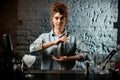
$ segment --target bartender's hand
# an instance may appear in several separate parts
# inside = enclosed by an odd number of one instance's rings
[[[56,40],[51,42],[43,43],[41,46],[40,42],[37,46],[37,50],[40,51],[42,49],[45,49],[50,47],[54,45],[57,45],[61,42],[65,42],[69,41],[68,37],[65,35]],[[42,48],[41,47],[42,45]]]
[[[68,61],[68,57],[67,56],[63,56],[59,57],[59,58],[54,55],[52,55],[52,59],[59,62],[66,61]]]
[[[80,54],[76,54],[78,55],[70,56],[64,56],[58,57],[54,55],[52,55],[52,59],[59,62],[63,61],[76,60],[82,60],[83,58],[84,57]]]
[[[68,37],[65,35],[63,36],[57,40],[53,42],[55,43],[53,44],[57,44],[56,45],[60,43],[58,42],[65,42],[69,41]]]

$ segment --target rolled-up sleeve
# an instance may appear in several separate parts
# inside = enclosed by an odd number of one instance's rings
[[[43,34],[41,35],[31,44],[30,45],[29,49],[31,53],[32,52],[37,51],[37,46],[40,42],[41,45],[43,42],[43,38],[44,38]]]
[[[75,53],[77,54],[81,54],[83,58],[83,60],[85,60],[89,59],[89,55],[87,49],[85,42],[78,39],[76,41],[76,47],[77,49]]]

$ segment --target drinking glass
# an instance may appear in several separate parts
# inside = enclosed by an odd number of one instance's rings
[[[26,65],[28,67],[28,71],[29,71],[27,75],[24,77],[32,77],[32,74],[30,73],[30,69],[34,62],[35,62],[36,58],[35,56],[27,54],[26,53],[23,57],[23,61]]]
[[[96,74],[108,74],[109,72],[110,67],[110,63],[109,59],[105,59],[106,57],[105,53],[104,56],[102,53],[100,57],[100,54],[98,55],[99,54],[95,55],[95,62],[94,60],[95,68],[94,69]]]

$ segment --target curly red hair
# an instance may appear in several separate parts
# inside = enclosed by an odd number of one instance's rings
[[[51,18],[50,23],[53,24],[52,21],[52,19],[55,13],[59,12],[61,14],[66,18],[66,23],[67,21],[68,13],[68,9],[67,5],[61,2],[59,2],[55,3],[55,4],[51,6],[51,12],[52,10],[51,14]]]

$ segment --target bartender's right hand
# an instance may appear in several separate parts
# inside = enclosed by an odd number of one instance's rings
[[[60,43],[61,42],[65,42],[69,41],[68,37],[65,35],[63,36],[54,42],[56,45]]]

